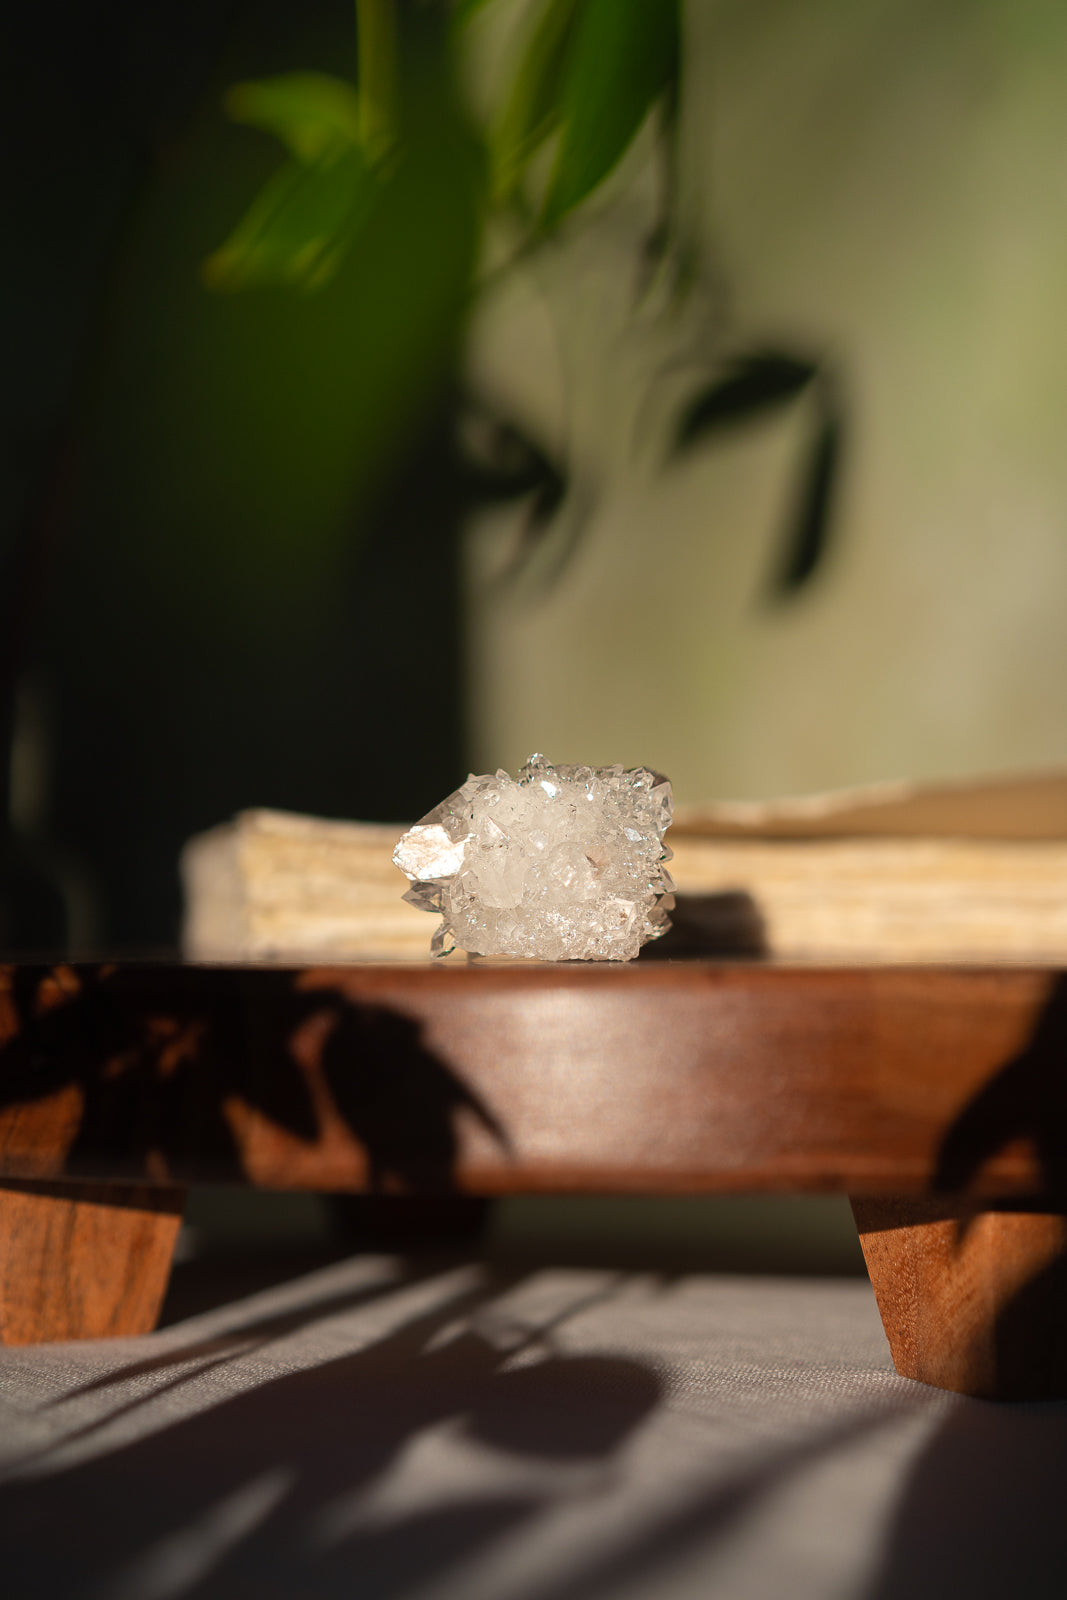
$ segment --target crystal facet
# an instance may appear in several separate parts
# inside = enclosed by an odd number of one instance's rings
[[[636,956],[642,944],[667,931],[674,884],[664,865],[672,854],[662,841],[673,812],[670,782],[645,768],[555,766],[535,753],[514,780],[504,771],[470,778],[401,838],[392,860],[413,883],[404,899],[443,918],[431,944],[432,954],[447,954],[456,946],[473,953],[543,959],[626,960]]]

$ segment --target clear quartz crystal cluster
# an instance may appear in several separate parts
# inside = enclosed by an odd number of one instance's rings
[[[514,781],[505,771],[470,778],[402,837],[392,859],[413,884],[404,899],[443,918],[430,946],[434,955],[447,954],[457,946],[469,952],[553,960],[627,960],[636,956],[642,944],[667,931],[674,884],[664,865],[672,854],[662,841],[674,810],[670,783],[645,768],[553,766],[543,756],[535,753]]]

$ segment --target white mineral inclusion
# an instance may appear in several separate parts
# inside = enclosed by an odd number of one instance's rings
[[[672,854],[662,841],[674,811],[670,783],[645,768],[554,766],[535,753],[514,781],[506,772],[474,776],[401,837],[392,860],[413,883],[404,899],[443,918],[430,947],[436,956],[458,947],[473,953],[542,959],[629,960],[643,944],[667,931],[674,884],[664,865]]]

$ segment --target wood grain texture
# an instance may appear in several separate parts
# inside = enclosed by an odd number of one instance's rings
[[[896,1369],[903,1375],[960,1393],[999,1399],[1067,1398],[1067,1218],[1060,1214],[985,1209],[974,1203],[854,1198],[853,1208],[867,1265]]]
[[[11,1345],[144,1333],[154,1328],[168,1282],[174,1246],[181,1220],[182,1190],[80,1184],[64,1185],[0,1183],[0,1344]]]
[[[0,969],[0,1161],[4,1338],[26,1339],[141,1329],[153,1321],[177,1224],[176,1201],[160,1193],[118,1206],[116,1191],[30,1191],[23,1180],[171,1183],[222,1178],[277,1188],[390,1192],[571,1192],[666,1193],[843,1190],[856,1195],[858,1226],[899,1370],[945,1387],[989,1395],[1063,1393],[1067,1164],[1067,974],[1044,969],[819,968],[642,962],[613,965],[284,968],[125,966]]]
[[[143,966],[0,970],[0,1177],[87,1177],[157,1183],[224,1179],[278,1188],[658,1193],[816,1190],[897,1195],[963,1191],[995,1198],[1067,1193],[1067,981],[1057,972],[1025,969],[792,968],[639,962],[631,965],[290,969]]]

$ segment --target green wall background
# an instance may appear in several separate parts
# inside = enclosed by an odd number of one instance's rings
[[[515,537],[517,513],[496,512],[472,530],[467,561],[475,766],[515,765],[536,747],[561,760],[647,762],[670,774],[683,801],[802,791],[897,776],[940,777],[1066,761],[1067,426],[1067,10],[1045,0],[850,0],[692,0],[686,9],[683,186],[689,226],[705,246],[706,276],[680,314],[657,315],[633,295],[634,268],[656,188],[650,141],[634,152],[590,223],[500,289],[476,325],[471,364],[484,390],[572,460],[572,493],[547,537],[564,541],[581,524],[575,558],[550,592],[494,579]],[[831,546],[823,572],[790,604],[769,604],[765,591],[811,423],[802,400],[672,464],[668,445],[680,408],[725,352],[762,345],[811,352],[833,366],[845,407],[845,449]]]

